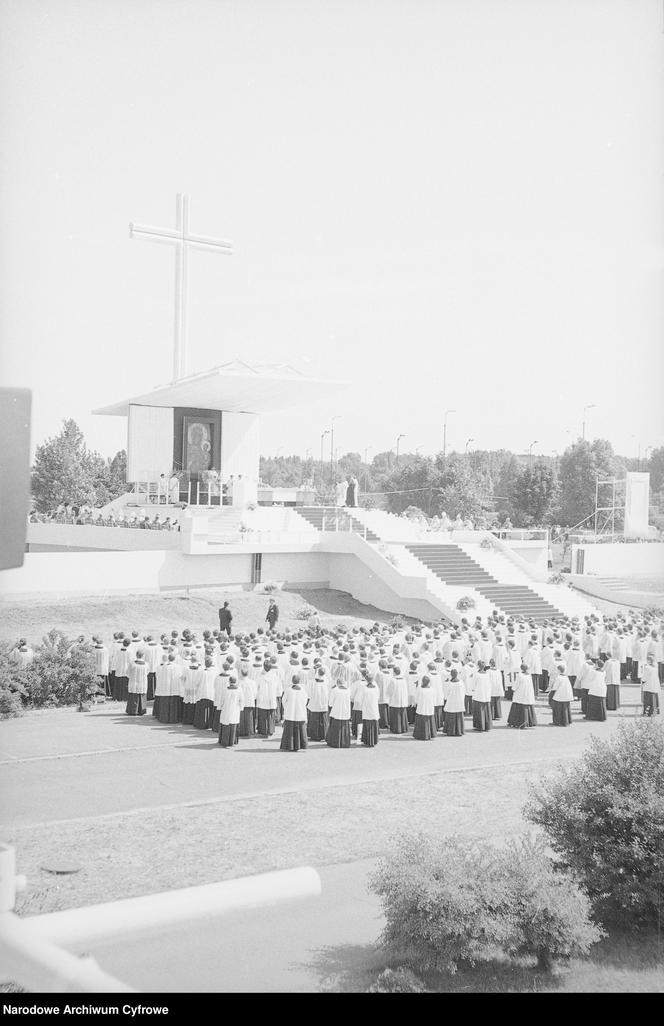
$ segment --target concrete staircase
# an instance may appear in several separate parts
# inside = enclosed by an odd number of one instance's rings
[[[318,531],[350,531],[359,534],[369,542],[376,542],[380,540],[376,533],[363,525],[359,519],[344,508],[315,506],[317,507],[298,507],[295,512]]]
[[[416,543],[404,547],[447,585],[468,587],[480,593],[492,606],[507,615],[524,616],[537,622],[561,615],[562,610],[543,598],[526,583],[503,583],[493,576],[459,546],[454,544]]]

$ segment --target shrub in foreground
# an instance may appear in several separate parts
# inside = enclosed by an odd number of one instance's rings
[[[616,733],[606,740],[593,739],[581,758],[535,785],[525,811],[526,817],[543,828],[562,864],[577,875],[590,896],[596,915],[606,923],[616,923],[633,928],[658,922],[664,902],[664,728],[658,719],[621,724]]]
[[[382,898],[386,922],[381,941],[394,957],[422,971],[456,971],[461,965],[470,965],[502,955],[536,957],[541,968],[550,968],[554,961],[586,953],[602,932],[590,921],[588,899],[569,874],[557,872],[541,841],[520,840],[502,849],[481,841],[446,838],[436,842],[422,835],[401,837],[392,853],[381,861],[370,881],[370,888]]]
[[[18,670],[9,657],[9,646],[3,642],[0,646],[0,719],[6,719],[22,715],[34,680],[34,674],[30,669],[23,671]]]
[[[36,677],[32,698],[35,706],[58,706],[76,703],[81,704],[98,692],[98,681],[95,673],[93,656],[89,645],[71,647],[71,641],[59,631],[51,630],[44,638],[36,653],[33,667]]]

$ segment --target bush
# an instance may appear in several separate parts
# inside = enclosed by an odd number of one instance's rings
[[[476,604],[475,600],[469,596],[462,596],[458,601],[456,605],[456,609],[460,611],[464,611],[475,608]]]
[[[621,724],[613,736],[605,740],[592,739],[588,750],[570,766],[561,769],[535,786],[525,810],[526,817],[543,828],[563,865],[576,873],[590,896],[595,913],[607,924],[618,923],[633,928],[658,922],[664,900],[664,730],[658,720]]]
[[[44,638],[42,644],[36,651],[33,667],[36,677],[32,693],[32,699],[35,706],[53,707],[76,703],[80,705],[98,692],[98,681],[95,671],[91,646],[77,646],[70,652],[72,642],[58,630],[51,630]]]
[[[309,605],[302,605],[294,614],[294,618],[301,620],[308,620],[316,612],[315,608]]]
[[[1,642],[0,647],[0,719],[12,718],[22,715],[26,707],[31,701],[37,679],[34,666],[21,671],[9,658],[10,648],[7,643]]]
[[[390,623],[390,627],[394,630],[403,630],[405,626],[405,621],[401,615],[395,615],[392,619]]]
[[[498,547],[495,542],[492,538],[484,537],[480,543],[480,547],[485,550],[494,550]]]
[[[537,957],[539,965],[548,969],[554,961],[585,952],[602,934],[590,921],[588,899],[568,874],[557,872],[541,841],[520,840],[501,850],[485,842],[446,838],[435,843],[423,835],[400,838],[392,855],[382,860],[370,880],[370,888],[381,897],[387,922],[380,941],[393,956],[422,970],[456,972],[459,967],[490,959],[502,952],[511,956],[527,954]]]
[[[381,972],[373,983],[367,988],[367,993],[430,993],[422,982],[409,968],[399,966],[395,969],[387,968]]]
[[[559,585],[566,584],[568,583],[565,578],[561,572],[557,572],[552,574],[548,576],[548,584]]]

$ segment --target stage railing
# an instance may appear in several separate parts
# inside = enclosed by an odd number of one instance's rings
[[[145,930],[161,930],[246,909],[263,907],[293,900],[321,896],[320,876],[313,868],[303,867],[188,888],[31,917],[19,917],[14,912],[16,892],[25,888],[25,877],[16,877],[14,848],[0,843],[0,982],[17,984],[34,992],[90,992],[94,993],[133,992],[133,988],[103,971],[92,956],[79,957],[62,949],[60,945],[91,945],[97,942],[122,939]]]

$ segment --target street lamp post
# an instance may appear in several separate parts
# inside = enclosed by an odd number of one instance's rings
[[[322,433],[320,439],[320,465],[321,479],[320,483],[321,493],[321,498],[324,488],[324,438],[331,433],[327,430]]]
[[[334,486],[335,471],[334,458],[335,451],[334,442],[334,422],[340,418],[340,415],[332,416],[330,434],[331,434],[330,453],[330,462],[332,485]]]
[[[529,466],[532,465],[532,454],[533,446],[537,444],[539,444],[538,440],[535,440],[530,443],[529,448]]]
[[[446,447],[447,425],[447,421],[448,415],[458,412],[455,409],[445,410],[444,417],[444,422],[443,445],[443,459],[446,455]]]
[[[583,413],[582,436],[582,440],[586,441],[585,440],[586,430],[586,411],[590,409],[597,408],[597,404],[589,404],[583,407]]]
[[[396,443],[396,462],[398,465],[399,457],[400,440],[405,437],[405,434],[401,433],[397,438]]]
[[[365,465],[364,483],[365,487],[364,488],[365,493],[369,492],[368,491],[369,474],[368,467],[368,451],[374,447],[368,445],[364,450],[364,467]]]

